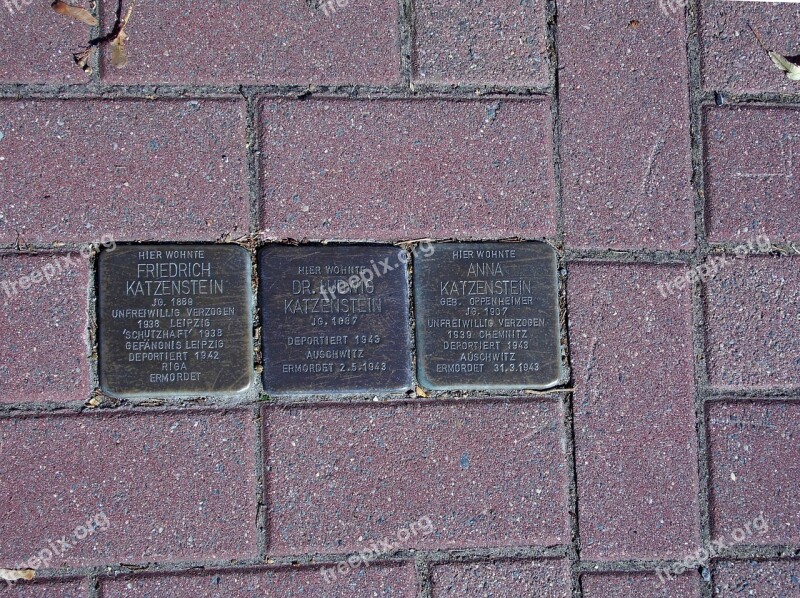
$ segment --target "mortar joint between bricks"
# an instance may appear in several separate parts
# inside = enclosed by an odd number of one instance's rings
[[[545,99],[552,97],[553,91],[548,87],[529,87],[494,85],[466,85],[454,86],[431,84],[415,84],[413,91],[408,86],[371,86],[358,84],[334,86],[284,85],[251,85],[215,86],[165,84],[157,85],[115,85],[90,83],[81,85],[62,86],[47,84],[0,84],[0,98],[21,100],[50,99],[68,100],[73,99],[104,99],[108,100],[143,99],[151,100],[166,99],[190,100],[194,99],[223,100],[250,98],[302,99],[309,97],[331,99],[359,99],[366,100],[389,99],[403,100],[420,99],[463,100],[477,101],[494,98],[505,98],[510,100]]]
[[[695,249],[691,267],[696,268],[705,261],[709,249],[706,237],[706,211],[702,108],[703,98],[700,51],[700,0],[688,0],[686,11],[686,48],[689,73],[688,82],[692,179],[692,190],[694,195],[695,237]],[[697,496],[697,507],[699,511],[698,529],[700,541],[703,546],[707,546],[711,536],[709,506],[710,475],[707,454],[708,450],[703,392],[706,384],[705,343],[703,301],[703,287],[699,279],[690,285],[691,294],[692,340],[694,391],[696,452],[698,481]],[[710,580],[701,575],[699,580],[701,595],[705,598],[710,598],[712,591]]]

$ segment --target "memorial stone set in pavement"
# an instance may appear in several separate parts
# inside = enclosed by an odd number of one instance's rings
[[[226,0],[222,1],[62,0],[0,1],[0,363],[0,567],[32,577],[0,591],[4,598],[800,598],[800,84],[777,67],[768,51],[794,62],[800,51],[800,3],[716,0]],[[69,5],[90,13],[85,21],[68,18]]]
[[[424,243],[401,247],[390,245],[267,245],[258,252],[258,300],[262,325],[263,387],[268,394],[317,394],[333,392],[403,392],[414,386],[411,341],[415,322],[418,384],[431,390],[493,389],[545,389],[563,382],[555,250],[547,243]],[[116,397],[228,394],[250,389],[253,377],[253,276],[250,253],[239,245],[128,245],[101,252],[98,263],[99,337],[99,369],[101,388]],[[408,290],[413,270],[413,302]]]

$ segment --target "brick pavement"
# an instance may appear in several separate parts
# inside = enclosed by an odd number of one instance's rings
[[[204,4],[138,3],[128,26],[127,68],[113,67],[107,45],[91,61],[88,75],[71,63],[71,52],[114,27],[115,1],[87,5],[101,20],[93,30],[39,4],[10,0],[0,7],[0,406],[0,568],[34,568],[37,579],[0,590],[0,595],[97,598],[124,596],[587,596],[800,596],[797,442],[800,268],[795,157],[800,89],[772,65],[759,43],[788,56],[798,54],[794,5],[694,0],[687,2],[484,1],[386,0],[361,6],[358,0]],[[571,381],[550,391],[460,391],[267,396],[261,385],[260,316],[255,312],[253,387],[237,395],[121,399],[105,396],[97,384],[96,254],[104,242],[231,242],[255,252],[264,244],[327,241],[400,243],[428,239],[548,241],[558,251],[563,342]]]

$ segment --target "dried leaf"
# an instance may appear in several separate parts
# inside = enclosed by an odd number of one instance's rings
[[[128,37],[124,31],[120,31],[119,35],[110,41],[111,51],[111,61],[113,66],[117,68],[123,68],[127,63],[127,55],[124,44]]]
[[[421,387],[420,386],[416,386],[416,395],[417,397],[426,398],[428,397],[428,393]]]
[[[117,68],[123,68],[127,63],[127,53],[125,47],[125,43],[129,37],[125,32],[125,28],[129,23],[136,1],[132,1],[129,6],[124,17],[120,22],[117,35],[110,40],[110,44],[112,53],[112,65]]]
[[[68,4],[60,0],[55,0],[51,6],[57,13],[71,17],[90,26],[98,26],[98,20],[86,9]]]
[[[774,64],[780,69],[786,73],[787,78],[793,81],[800,81],[800,66],[791,62],[785,57],[773,51],[769,51],[769,56]]]
[[[135,1],[131,1],[131,2],[121,23],[120,31],[124,30],[131,18],[132,13],[135,6]]]
[[[93,45],[72,55],[75,62],[82,70],[88,74],[92,74],[92,69],[89,63],[97,50],[97,46]]]
[[[7,581],[28,580],[28,581],[33,579],[35,575],[35,570],[31,569],[12,570],[0,568],[0,579]]]

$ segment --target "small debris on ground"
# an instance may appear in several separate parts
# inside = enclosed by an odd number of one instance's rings
[[[18,570],[12,569],[4,569],[0,568],[0,579],[11,582],[21,580],[27,580],[29,581],[33,579],[35,575],[35,570],[31,569],[22,569]]]
[[[106,44],[111,45],[111,63],[116,68],[123,68],[127,63],[127,53],[125,47],[125,43],[129,38],[128,34],[124,31],[129,22],[136,2],[131,2],[124,16],[116,21],[113,28],[110,33],[94,40],[87,47],[80,51],[73,54],[74,61],[82,70],[88,74],[92,74],[92,69],[90,63],[98,48]]]
[[[85,24],[93,27],[99,24],[97,19],[87,10],[83,8],[69,4],[60,0],[56,0],[50,5],[57,13],[71,17]]]
[[[768,54],[774,64],[786,73],[787,78],[793,81],[800,81],[800,65],[793,63],[786,57],[773,51],[769,51]]]

